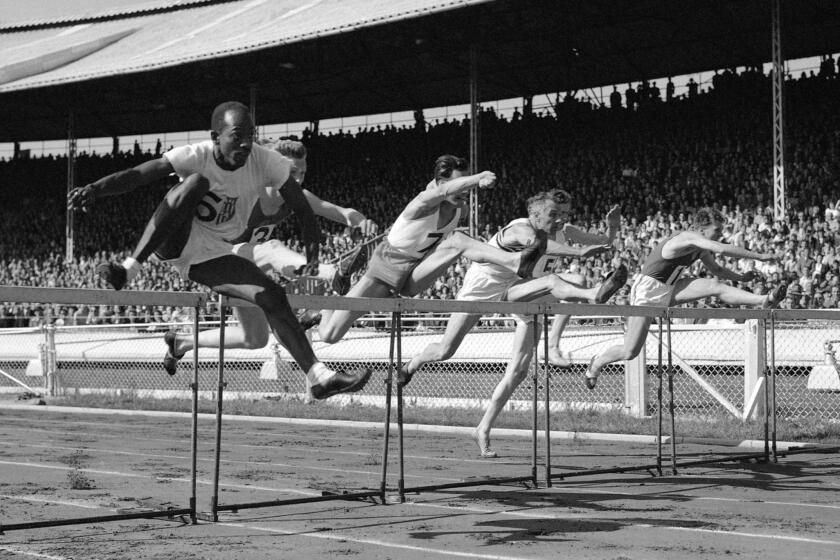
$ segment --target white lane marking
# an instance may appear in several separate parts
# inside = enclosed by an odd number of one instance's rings
[[[840,541],[827,540],[787,535],[752,533],[724,530],[697,528],[640,524],[634,526],[642,528],[660,528],[678,531],[695,532],[726,536],[731,536],[777,540],[815,544],[840,545]]]
[[[296,536],[356,543],[425,553],[486,560],[531,560],[524,557],[518,557],[475,553],[463,552],[402,544],[388,542],[377,539],[370,539],[356,538],[341,534],[319,532],[315,533],[309,532],[288,531],[280,529],[268,528],[239,523],[219,522],[218,524],[223,526],[260,531],[291,536]]]
[[[37,552],[24,550],[6,546],[0,546],[0,551],[5,551],[14,554],[29,556],[46,560],[74,560],[71,558],[51,555]]]

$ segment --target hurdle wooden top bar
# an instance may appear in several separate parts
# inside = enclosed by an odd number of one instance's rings
[[[203,306],[209,298],[209,294],[194,292],[146,291],[127,290],[121,291],[98,289],[50,288],[11,286],[1,285],[0,290],[0,302],[29,303],[108,305],[142,305],[192,307]]]

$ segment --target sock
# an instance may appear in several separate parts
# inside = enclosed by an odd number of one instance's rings
[[[310,368],[306,375],[312,384],[317,384],[333,376],[334,372],[328,368],[321,361],[316,361]]]
[[[137,260],[132,257],[128,257],[123,261],[122,266],[127,270],[127,280],[130,281],[134,279],[139,273],[141,268],[141,264]]]

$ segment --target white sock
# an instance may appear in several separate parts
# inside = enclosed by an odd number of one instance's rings
[[[333,376],[334,372],[321,362],[317,360],[310,368],[306,375],[312,384],[317,384]]]
[[[133,280],[139,273],[141,268],[141,264],[137,260],[132,257],[128,257],[123,261],[122,266],[127,270],[127,281]]]

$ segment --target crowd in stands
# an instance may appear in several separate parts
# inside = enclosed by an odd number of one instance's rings
[[[612,204],[620,204],[624,222],[613,253],[567,262],[592,284],[621,261],[635,273],[654,244],[674,231],[688,227],[693,210],[712,205],[729,217],[724,240],[758,251],[775,251],[781,259],[775,265],[745,261],[733,264],[742,270],[758,269],[763,278],[745,286],[762,294],[781,282],[789,285],[785,308],[834,308],[840,299],[840,173],[840,76],[829,56],[818,72],[788,79],[785,86],[787,214],[781,221],[773,218],[771,80],[757,68],[720,72],[705,91],[691,83],[685,95],[676,96],[670,85],[664,93],[650,84],[613,92],[609,103],[602,106],[570,94],[542,112],[529,111],[527,105],[507,119],[488,109],[480,112],[480,168],[496,171],[500,185],[479,194],[479,230],[485,239],[510,220],[525,215],[525,200],[537,191],[560,187],[574,195],[572,222],[593,231],[604,230],[603,216]],[[0,284],[25,286],[98,287],[93,268],[102,260],[119,260],[131,250],[169,183],[96,202],[92,212],[75,215],[75,259],[65,262],[65,202],[67,162],[63,155],[0,161]],[[353,132],[304,133],[310,156],[306,187],[326,200],[358,209],[385,229],[408,202],[430,180],[434,159],[443,153],[468,154],[470,122],[445,119],[411,127],[375,126]],[[50,318],[68,324],[165,319],[163,309],[117,309],[50,308]],[[80,154],[76,161],[76,184],[82,184],[156,156],[136,149],[130,152]],[[165,265],[149,262],[130,288],[153,290],[192,290],[198,288]],[[0,326],[34,326],[44,321],[45,306],[0,304]],[[321,250],[326,261],[352,248],[357,243],[342,226],[323,222],[325,240]],[[420,297],[451,298],[456,295],[468,263],[457,263]],[[293,216],[281,231],[290,247],[301,249]],[[627,303],[627,289],[616,295],[618,303]]]

